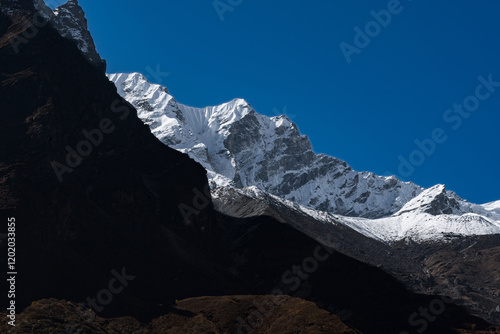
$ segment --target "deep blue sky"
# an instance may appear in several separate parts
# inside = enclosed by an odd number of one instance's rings
[[[346,160],[356,170],[366,170],[381,174],[391,173],[426,187],[441,183],[471,202],[481,203],[500,199],[500,87],[458,126],[456,118],[447,122],[443,118],[445,111],[475,93],[479,75],[500,82],[500,2],[492,0],[474,2],[461,0],[446,3],[420,0],[403,0],[387,26],[382,28],[358,54],[353,53],[349,65],[339,46],[342,41],[354,45],[355,27],[364,30],[367,23],[374,20],[369,11],[387,9],[391,0],[312,0],[307,2],[284,0],[221,0],[222,4],[234,3],[233,10],[225,12],[221,21],[211,0],[183,0],[101,1],[79,0],[84,9],[99,52],[108,61],[108,72],[142,72],[153,81],[166,85],[179,102],[194,106],[214,105],[239,97],[246,99],[257,112],[270,116],[286,112],[311,141],[314,150]],[[414,141],[429,138],[435,128],[441,128],[448,140],[437,144],[435,151],[410,173],[399,172],[400,156],[408,159],[417,147]],[[158,68],[170,75],[162,77],[151,75],[147,71]],[[46,0],[52,6],[64,0]],[[421,153],[413,153],[413,159],[423,159]]]

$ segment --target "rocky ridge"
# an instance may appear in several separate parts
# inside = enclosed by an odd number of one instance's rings
[[[69,0],[64,4],[58,7],[53,11],[45,4],[43,0],[36,0],[34,2],[36,10],[59,32],[61,36],[75,43],[79,49],[89,61],[90,63],[99,68],[102,72],[106,72],[106,61],[102,59],[96,49],[94,41],[90,33],[85,15],[85,13],[79,4],[77,0]]]
[[[500,234],[500,216],[493,205],[477,205],[464,200],[441,185],[424,189],[410,182],[402,182],[394,176],[386,177],[367,172],[355,172],[347,163],[336,158],[314,153],[308,138],[300,133],[296,125],[285,116],[269,117],[257,113],[245,100],[237,99],[218,106],[203,108],[193,108],[178,103],[165,87],[148,82],[144,76],[138,73],[125,74],[112,74],[108,76],[117,87],[119,94],[136,107],[140,117],[163,143],[177,150],[188,154],[206,168],[212,189],[230,187],[241,189],[256,187],[263,191],[309,209],[313,216],[324,217],[326,213],[335,216],[331,219],[344,224],[367,236],[388,242],[393,242],[407,238],[418,240],[440,239],[451,235]]]

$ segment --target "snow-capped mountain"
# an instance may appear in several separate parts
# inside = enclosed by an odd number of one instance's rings
[[[255,112],[247,102],[241,99],[237,99],[219,106],[203,108],[193,108],[177,103],[164,87],[149,83],[139,72],[130,74],[112,74],[108,76],[116,85],[120,94],[135,106],[144,122],[149,125],[153,133],[164,143],[180,151],[187,153],[207,169],[209,178],[216,186],[232,186],[238,188],[253,186],[296,203],[319,210],[345,215],[378,218],[397,212],[403,205],[423,190],[411,182],[402,182],[394,177],[378,176],[372,173],[353,171],[344,161],[321,154],[315,154],[307,137],[299,133],[297,126],[284,115],[270,118]]]
[[[390,216],[377,219],[370,219],[350,217],[338,217],[342,222],[364,235],[368,232],[380,239],[391,242],[403,239],[409,239],[420,241],[438,239],[445,237],[455,236],[500,234],[500,214],[491,210],[487,210],[482,206],[469,203],[461,199],[454,193],[446,190],[444,185],[437,185],[427,189],[407,203],[397,212]]]
[[[498,201],[487,203],[480,206],[486,210],[500,214],[500,200]]]
[[[415,240],[429,240],[451,235],[479,235],[500,233],[500,218],[498,201],[481,206],[469,203],[441,185],[424,189],[410,182],[402,182],[394,176],[386,177],[367,172],[358,172],[351,169],[347,163],[336,158],[314,153],[307,137],[300,134],[296,125],[285,116],[269,117],[257,113],[245,100],[237,99],[218,106],[199,108],[188,107],[177,102],[164,86],[149,83],[144,76],[138,73],[125,74],[110,74],[109,79],[117,85],[118,93],[136,107],[140,117],[163,143],[189,155],[205,167],[213,188],[220,187],[246,188],[253,187],[278,197],[307,209],[312,216],[342,223],[367,236],[388,242],[409,238]]]

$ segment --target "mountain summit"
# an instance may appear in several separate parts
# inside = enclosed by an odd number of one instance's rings
[[[217,186],[232,186],[238,188],[253,186],[296,203],[319,210],[345,215],[372,218],[379,218],[396,212],[409,200],[420,193],[423,189],[412,183],[399,181],[396,177],[378,176],[372,173],[353,171],[346,162],[321,154],[314,154],[308,136],[301,135],[296,124],[292,122],[284,115],[269,118],[256,112],[246,101],[239,99],[215,107],[193,108],[177,103],[174,97],[167,93],[165,88],[159,85],[151,84],[139,72],[130,74],[112,74],[108,77],[116,84],[120,94],[137,107],[140,116],[162,142],[180,151],[187,153],[207,169],[210,180]]]
[[[324,213],[314,213],[314,217],[323,217],[327,214],[336,216],[326,219],[340,222],[367,236],[391,242],[407,238],[418,240],[440,239],[451,235],[500,234],[500,215],[493,209],[495,205],[481,206],[467,202],[441,185],[425,189],[411,182],[403,182],[394,177],[379,176],[372,173],[355,171],[344,161],[322,154],[315,154],[307,137],[300,134],[297,125],[284,116],[269,117],[259,114],[244,99],[237,99],[219,106],[200,108],[189,107],[178,103],[164,86],[149,83],[145,77],[138,73],[126,74],[110,74],[109,78],[117,87],[119,94],[136,107],[140,117],[163,143],[182,152],[187,153],[207,170],[212,189],[219,187],[233,187],[239,189],[255,187],[291,202]]]
[[[48,6],[46,6],[43,0],[34,0],[35,9],[60,33],[62,37],[66,38],[76,44],[79,49],[83,53],[90,63],[99,68],[102,72],[106,72],[106,62],[100,56],[97,51],[92,37],[89,31],[85,13],[79,4],[77,0],[70,0],[52,11]]]

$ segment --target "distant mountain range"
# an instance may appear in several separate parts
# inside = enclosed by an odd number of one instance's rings
[[[285,116],[268,117],[257,113],[245,100],[237,99],[218,106],[202,108],[189,107],[178,103],[165,87],[148,82],[142,74],[110,74],[109,79],[116,84],[119,94],[137,108],[139,117],[149,126],[153,134],[165,144],[191,156],[205,168],[213,189],[220,187],[232,187],[240,189],[253,186],[268,193],[313,210],[309,212],[320,220],[328,213],[336,221],[346,225],[367,236],[387,242],[409,239],[416,241],[435,240],[457,236],[500,234],[500,201],[482,205],[471,204],[440,184],[426,190],[410,182],[402,182],[394,176],[386,177],[367,172],[355,172],[347,163],[336,158],[314,153],[307,137],[300,134],[298,127]]]

